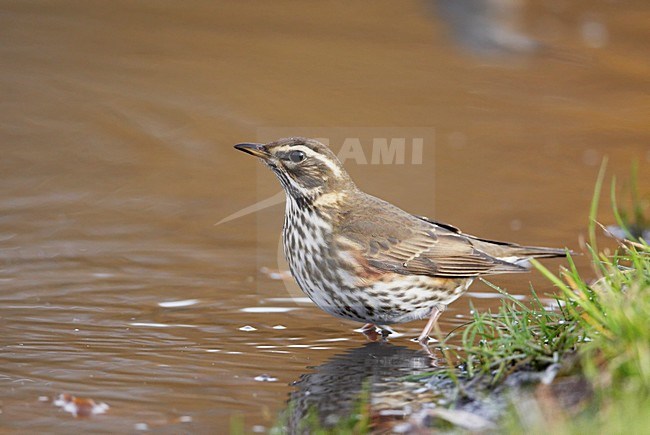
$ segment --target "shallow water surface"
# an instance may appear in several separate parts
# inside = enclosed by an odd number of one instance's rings
[[[0,189],[0,428],[17,432],[130,432],[140,430],[211,433],[242,427],[245,432],[268,431],[289,399],[294,404],[292,420],[304,405],[335,416],[346,412],[369,377],[379,398],[393,381],[437,364],[410,341],[425,322],[395,326],[402,335],[385,344],[367,343],[353,324],[330,317],[303,299],[283,272],[278,245],[283,210],[280,204],[216,225],[219,221],[280,191],[274,176],[251,159],[231,149],[234,143],[293,133],[342,137],[362,130],[364,137],[429,131],[421,163],[375,164],[345,163],[360,187],[410,211],[453,223],[472,234],[530,244],[579,248],[596,171],[603,156],[610,156],[609,169],[624,178],[634,158],[640,163],[642,184],[648,181],[649,148],[648,51],[650,8],[643,2],[522,2],[519,9],[491,14],[455,10],[447,1],[327,5],[290,2],[177,3],[161,2],[1,2]],[[443,317],[440,328],[446,333],[468,320],[470,300],[479,311],[498,306],[499,300],[488,287],[476,283],[468,296],[453,304]],[[55,407],[51,401],[62,392],[109,404],[108,413],[79,419]],[[551,288],[534,272],[528,276],[503,276],[493,281],[525,296],[531,279],[542,294]],[[396,394],[387,409],[399,410],[402,403]]]

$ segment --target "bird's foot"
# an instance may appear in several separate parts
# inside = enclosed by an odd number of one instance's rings
[[[428,336],[422,336],[415,338],[411,339],[411,341],[416,342],[425,347],[432,343],[434,343],[438,342],[438,340],[434,338],[432,338]]]
[[[354,331],[359,332],[364,334],[368,340],[373,341],[377,341],[382,340],[386,341],[389,335],[395,337],[399,337],[403,335],[394,331],[391,327],[384,325],[378,326],[369,322],[362,327]]]
[[[364,333],[369,331],[376,330],[377,328],[375,324],[371,323],[366,323],[360,328],[355,330],[355,331]]]
[[[371,323],[367,323],[360,328],[353,331],[362,333],[368,340],[374,342],[379,341],[381,337],[380,332],[381,330],[375,325]]]
[[[405,336],[403,335],[405,334],[396,331],[392,328],[390,326],[384,325],[380,325],[379,328],[383,337],[386,339],[389,335],[392,338],[397,338]]]

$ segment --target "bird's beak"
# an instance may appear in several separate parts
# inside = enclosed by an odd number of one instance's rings
[[[263,144],[251,143],[241,143],[234,146],[236,149],[266,160],[271,156],[265,149]]]

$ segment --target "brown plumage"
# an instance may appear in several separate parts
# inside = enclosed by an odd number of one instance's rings
[[[424,344],[434,323],[447,306],[465,292],[474,278],[481,275],[524,272],[526,259],[560,257],[565,255],[565,250],[522,246],[512,243],[487,240],[464,234],[457,228],[406,212],[387,202],[367,194],[358,189],[331,150],[319,142],[304,138],[289,138],[266,144],[238,144],[236,148],[261,158],[276,174],[287,194],[287,203],[283,236],[285,252],[293,275],[302,289],[319,307],[336,316],[367,323],[366,327],[404,322],[429,317],[429,322],[418,339]]]

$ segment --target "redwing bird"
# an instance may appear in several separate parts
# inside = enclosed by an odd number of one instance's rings
[[[525,272],[527,258],[565,257],[565,250],[540,247],[532,247],[483,239],[465,234],[453,226],[411,214],[387,202],[365,193],[357,187],[332,151],[317,141],[305,138],[288,138],[265,144],[245,143],[234,145],[237,149],[258,157],[275,173],[286,193],[286,206],[283,234],[284,251],[292,274],[303,291],[319,307],[334,316],[365,323],[363,330],[428,318],[428,322],[418,339],[423,344],[428,342],[428,335],[445,308],[465,292],[476,277],[484,275]]]

